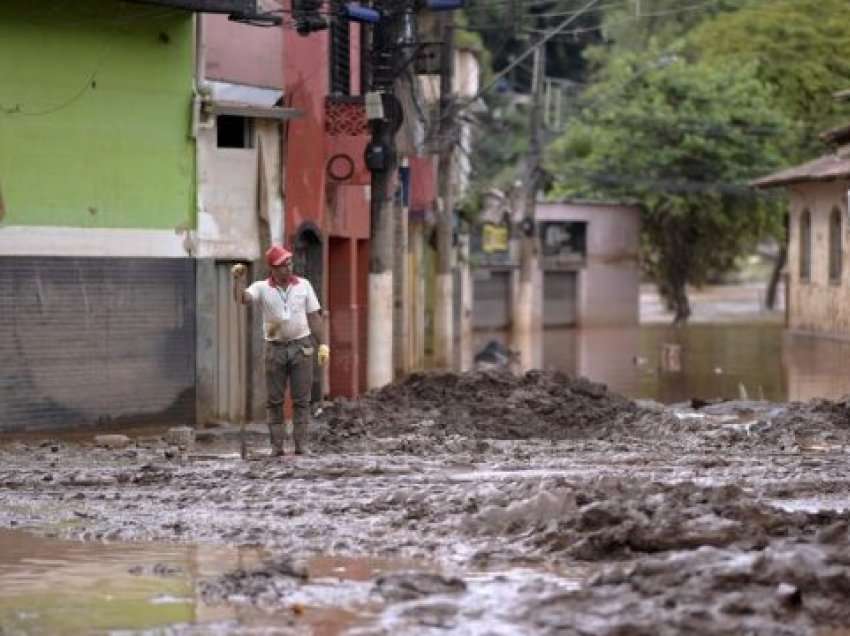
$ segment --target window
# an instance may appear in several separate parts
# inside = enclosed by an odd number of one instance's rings
[[[544,258],[553,259],[567,263],[571,262],[581,264],[586,260],[587,228],[587,222],[579,221],[545,221],[539,223],[542,254]]]
[[[332,21],[330,34],[331,38],[330,45],[330,93],[338,95],[351,95],[351,57],[350,22],[344,18]]]
[[[222,148],[240,148],[245,149],[253,147],[253,118],[231,115],[220,115],[216,117],[217,133],[217,147]]]
[[[800,220],[800,233],[799,256],[799,279],[803,282],[809,282],[811,278],[811,214],[809,210],[803,210]]]
[[[841,283],[843,262],[842,255],[842,220],[840,211],[837,207],[832,210],[830,215],[829,228],[829,279],[831,283]]]

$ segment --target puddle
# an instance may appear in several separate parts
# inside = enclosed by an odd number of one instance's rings
[[[488,469],[473,471],[467,471],[450,473],[449,478],[450,481],[482,481],[528,479],[533,479],[557,476],[566,474],[570,471],[563,469],[519,469]]]
[[[2,530],[0,534],[0,621],[4,632],[81,634],[93,631],[119,629],[148,629],[167,624],[197,621],[191,578],[190,560],[185,547],[168,546],[94,545],[39,538],[24,532]],[[162,564],[160,571],[179,568],[184,574],[180,576],[161,576],[153,573],[153,565]]]
[[[211,605],[202,601],[199,583],[238,569],[249,571],[268,562],[269,555],[257,548],[231,548],[223,546],[73,542],[41,537],[22,531],[0,530],[0,634],[164,634],[268,634],[291,633],[331,636],[375,628],[405,633],[434,619],[419,615],[450,607],[466,630],[503,634],[514,633],[521,600],[538,591],[554,593],[579,589],[590,574],[585,569],[522,567],[464,573],[465,590],[460,594],[439,594],[406,603],[387,603],[375,593],[375,583],[379,576],[396,572],[437,574],[441,568],[413,560],[366,557],[321,556],[305,562],[310,577],[271,606],[235,601]]]
[[[267,554],[257,548],[230,548],[222,546],[72,542],[41,537],[22,531],[0,530],[0,634],[44,634],[139,633],[178,625],[188,631],[230,633],[236,624],[262,630],[286,624],[315,635],[332,636],[366,620],[357,610],[344,607],[322,607],[321,602],[330,598],[340,605],[366,598],[368,589],[350,595],[322,593],[323,579],[365,581],[381,572],[412,564],[380,559],[317,558],[308,563],[308,572],[317,579],[293,597],[289,611],[284,614],[271,614],[248,607],[206,604],[199,598],[198,582],[235,568],[249,568],[260,563]]]

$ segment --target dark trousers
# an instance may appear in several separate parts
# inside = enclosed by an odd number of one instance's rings
[[[283,426],[283,407],[287,383],[289,384],[293,405],[293,438],[296,452],[304,450],[307,431],[310,420],[310,411],[314,358],[314,346],[312,336],[283,343],[266,342],[265,351],[265,363],[267,394],[267,419],[273,451],[282,451],[284,439]]]

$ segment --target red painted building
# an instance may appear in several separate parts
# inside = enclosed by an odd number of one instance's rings
[[[354,396],[365,388],[366,360],[366,325],[369,243],[369,174],[363,163],[362,154],[368,139],[368,128],[360,96],[360,25],[340,24],[304,37],[291,28],[284,29],[284,93],[287,105],[303,111],[304,117],[288,122],[285,134],[285,241],[291,246],[320,294],[328,315],[326,323],[332,355],[326,391],[335,396]]]

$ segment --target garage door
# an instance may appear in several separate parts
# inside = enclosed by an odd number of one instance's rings
[[[577,324],[577,272],[571,271],[545,271],[544,276],[544,326],[548,327],[565,326],[573,326]]]
[[[474,282],[474,291],[473,328],[482,329],[499,329],[508,327],[510,323],[510,271],[475,271]]]

